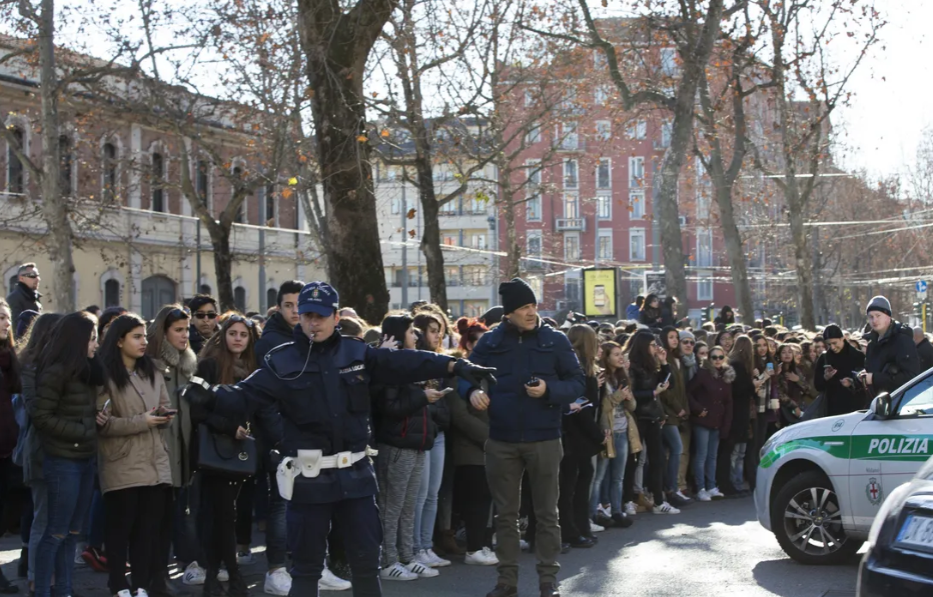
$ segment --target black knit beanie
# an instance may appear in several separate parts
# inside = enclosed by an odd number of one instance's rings
[[[538,301],[533,290],[529,284],[520,278],[513,278],[511,281],[500,284],[499,289],[499,293],[502,298],[503,313],[507,315],[522,307],[531,304],[537,305]]]
[[[838,325],[831,323],[824,328],[823,333],[823,340],[837,339],[841,339],[845,337],[842,330]]]

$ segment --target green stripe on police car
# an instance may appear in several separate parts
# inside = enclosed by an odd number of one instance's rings
[[[836,458],[845,459],[887,461],[905,461],[924,462],[930,454],[931,435],[907,435],[861,436],[857,435],[848,437],[830,436],[796,439],[776,446],[763,456],[760,464],[761,468],[769,468],[784,456],[794,451],[804,449],[819,450],[827,453]]]

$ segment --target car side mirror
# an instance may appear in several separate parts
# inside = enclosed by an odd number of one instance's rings
[[[884,392],[875,397],[872,403],[871,408],[872,413],[877,417],[881,419],[886,419],[890,417],[892,413],[892,400],[890,394],[886,392]]]

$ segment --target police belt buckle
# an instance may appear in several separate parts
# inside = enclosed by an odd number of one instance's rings
[[[341,469],[350,468],[354,464],[354,460],[352,459],[353,453],[349,451],[344,451],[336,454],[336,468]]]
[[[323,454],[322,450],[298,450],[296,459],[299,465],[302,476],[309,478],[315,478],[319,476],[323,464]]]

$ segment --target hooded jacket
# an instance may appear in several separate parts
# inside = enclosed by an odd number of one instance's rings
[[[702,367],[687,388],[692,416],[691,420],[694,424],[711,429],[718,429],[721,437],[729,437],[731,430],[733,413],[732,384],[736,378],[735,370],[729,365],[724,365],[720,374],[715,372],[706,367]],[[708,411],[705,417],[699,417],[703,410]]]
[[[869,387],[873,395],[885,392],[893,392],[921,372],[921,366],[913,336],[912,328],[892,320],[891,326],[880,338],[874,330],[867,335],[869,342],[865,359],[865,370],[872,375],[872,383]]]

